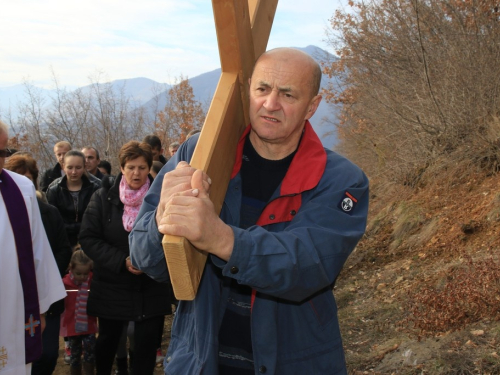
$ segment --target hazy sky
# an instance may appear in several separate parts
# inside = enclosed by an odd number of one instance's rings
[[[89,77],[95,77],[101,71],[101,81],[141,77],[146,77],[159,82],[171,82],[180,75],[192,77],[220,67],[211,0],[88,0],[84,1],[64,0],[2,0],[0,15],[0,87],[15,85],[28,80],[39,86],[50,88],[53,69],[61,86],[81,86],[89,84]],[[311,44],[326,49],[325,32],[330,20],[341,0],[279,0],[268,48],[288,46],[304,47]]]

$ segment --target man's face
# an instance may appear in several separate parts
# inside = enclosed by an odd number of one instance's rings
[[[321,99],[319,95],[312,97],[311,90],[311,81],[313,77],[313,71],[309,62],[303,58],[293,59],[276,58],[276,55],[271,54],[260,59],[255,68],[250,83],[250,104],[249,111],[252,128],[250,138],[257,151],[271,147],[275,153],[284,157],[296,149],[306,120],[312,117]]]
[[[54,153],[58,162],[62,169],[63,166],[64,156],[70,149],[69,147],[63,146],[55,146],[54,149]]]
[[[3,132],[0,132],[0,150],[4,150],[7,148],[8,138],[7,134]],[[0,172],[2,171],[5,163],[5,157],[0,157]]]
[[[159,161],[159,156],[163,154],[163,149],[156,147],[151,149],[153,150],[152,151],[153,161]]]
[[[100,160],[101,159],[97,159],[96,151],[93,149],[89,148],[85,148],[81,150],[83,151],[82,152],[85,156],[85,166],[86,170],[90,173],[95,174],[97,170],[97,165],[99,164]]]
[[[174,156],[177,151],[179,147],[180,146],[174,146],[176,147],[169,148],[170,155],[171,157]]]

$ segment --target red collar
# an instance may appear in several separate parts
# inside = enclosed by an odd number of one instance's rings
[[[297,151],[285,176],[281,185],[280,195],[297,194],[315,187],[323,174],[326,164],[326,153],[321,142],[308,121],[306,121],[303,134]],[[232,172],[231,179],[237,175],[242,165],[242,157],[245,140],[251,129],[251,125],[248,125],[238,143],[235,164]]]

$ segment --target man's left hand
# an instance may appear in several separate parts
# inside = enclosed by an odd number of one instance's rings
[[[213,204],[209,197],[208,193],[203,184],[203,172],[200,170],[196,170],[193,175],[191,181],[192,189],[182,192],[174,194],[168,201],[159,224],[158,229],[161,233],[171,235],[183,237],[187,239],[197,248],[208,252],[215,255],[224,260],[229,260],[232,252],[234,241],[234,234],[231,228],[220,219],[215,212]]]

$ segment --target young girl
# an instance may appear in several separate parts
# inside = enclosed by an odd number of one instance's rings
[[[82,374],[82,368],[81,356],[83,350],[83,374],[88,375],[94,374],[94,364],[95,334],[98,330],[96,317],[88,316],[86,312],[87,308],[87,301],[89,288],[92,277],[92,261],[82,250],[78,250],[73,253],[70,263],[69,272],[63,279],[67,294],[65,301],[65,310],[61,318],[61,323],[60,336],[68,336],[71,351],[70,364],[70,374]]]

